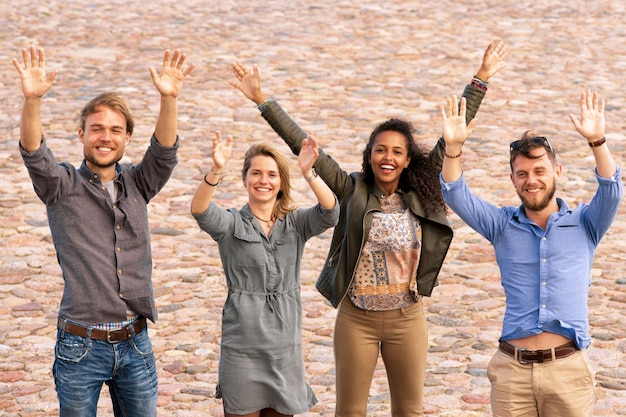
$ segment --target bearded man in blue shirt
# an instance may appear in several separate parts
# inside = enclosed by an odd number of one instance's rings
[[[497,417],[529,416],[546,417],[565,416],[572,417],[592,416],[595,399],[594,376],[589,367],[585,350],[590,344],[587,301],[593,257],[597,246],[616,216],[623,192],[621,173],[610,152],[605,137],[604,101],[598,98],[598,93],[586,90],[580,96],[580,120],[573,114],[569,115],[575,129],[586,139],[595,159],[598,188],[591,201],[570,209],[563,200],[555,196],[557,182],[564,168],[557,163],[554,150],[549,140],[530,131],[525,132],[521,139],[510,143],[511,180],[522,203],[519,207],[496,207],[471,194],[464,178],[461,161],[462,147],[476,123],[465,126],[465,102],[457,106],[456,97],[449,97],[441,109],[446,150],[441,176],[442,189],[446,203],[467,224],[491,242],[494,248],[506,297],[506,307],[499,347],[488,367],[493,415]]]

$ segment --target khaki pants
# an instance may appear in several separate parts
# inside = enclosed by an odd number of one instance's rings
[[[347,297],[340,305],[336,321],[334,336],[334,344],[336,371],[336,390],[337,394],[336,417],[365,417],[370,387],[378,358],[381,353],[385,365],[391,396],[391,416],[423,416],[423,392],[428,344],[427,328],[422,301],[402,309],[378,312],[362,310],[354,306]]]
[[[488,376],[491,383],[491,404],[494,417],[587,417],[593,415],[593,405],[595,401],[595,385],[594,376],[589,366],[585,351],[578,351],[568,357],[547,362],[539,363],[520,364],[512,357],[498,350],[491,360],[488,367]]]

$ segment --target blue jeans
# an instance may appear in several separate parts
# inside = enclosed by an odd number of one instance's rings
[[[114,417],[155,417],[156,413],[158,393],[156,364],[147,330],[145,327],[141,332],[126,341],[114,343],[76,336],[58,329],[53,372],[61,417],[96,417],[97,405],[103,382],[108,385],[113,405]]]

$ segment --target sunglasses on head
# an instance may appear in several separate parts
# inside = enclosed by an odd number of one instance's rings
[[[536,144],[542,146],[548,150],[554,155],[554,151],[550,142],[547,137],[539,136],[529,139],[522,139],[514,141],[510,143],[510,151],[511,153],[519,150],[523,143],[531,143]]]

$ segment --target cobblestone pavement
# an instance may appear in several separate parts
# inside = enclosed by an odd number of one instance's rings
[[[137,129],[127,153],[127,160],[138,160],[145,149],[155,121],[159,98],[149,78],[148,65],[159,66],[164,48],[181,48],[197,66],[180,96],[180,162],[167,186],[150,205],[154,260],[154,286],[160,317],[150,328],[160,376],[159,416],[220,416],[222,403],[214,398],[219,350],[221,308],[226,292],[215,243],[197,227],[189,214],[190,198],[208,166],[209,132],[218,130],[235,136],[235,157],[216,196],[224,206],[242,206],[245,196],[238,176],[243,152],[251,142],[270,138],[290,154],[249,101],[227,84],[233,60],[258,64],[265,87],[349,171],[359,169],[359,155],[374,124],[393,116],[408,118],[420,128],[420,140],[430,147],[441,132],[438,107],[446,94],[460,93],[479,65],[483,51],[492,39],[504,39],[508,46],[507,67],[493,79],[464,158],[467,176],[476,193],[497,204],[519,203],[508,179],[507,143],[528,128],[536,128],[551,137],[566,171],[558,190],[571,206],[589,199],[594,192],[593,161],[588,147],[572,128],[566,114],[577,111],[577,97],[583,87],[598,90],[607,101],[607,139],[620,165],[625,163],[626,13],[623,1],[496,0],[471,1],[336,0],[229,0],[218,2],[191,0],[138,2],[93,0],[86,2],[9,0],[0,11],[0,133],[0,416],[56,416],[57,404],[51,372],[57,310],[63,283],[51,243],[44,207],[35,195],[17,150],[21,96],[17,74],[9,61],[30,44],[46,47],[49,68],[61,71],[43,105],[44,130],[58,158],[78,164],[83,157],[76,136],[75,116],[86,100],[107,89],[125,92],[137,117]],[[492,248],[452,214],[455,239],[432,298],[426,301],[430,341],[426,386],[425,413],[438,416],[489,416],[489,385],[485,371],[499,335],[504,301]],[[589,300],[592,346],[588,353],[597,378],[597,416],[626,415],[626,280],[623,274],[626,257],[626,214],[623,209],[598,249]],[[304,344],[307,376],[320,401],[306,416],[332,416],[334,407],[334,372],[331,340],[335,314],[313,287],[329,243],[329,233],[310,241],[303,264]],[[381,362],[373,380],[368,416],[390,416],[386,374]],[[295,177],[296,198],[305,206],[314,201],[303,180]],[[100,416],[112,416],[107,392],[103,391],[99,406]]]

